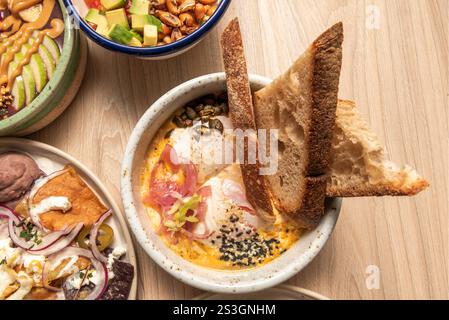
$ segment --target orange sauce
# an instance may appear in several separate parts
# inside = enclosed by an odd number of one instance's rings
[[[30,63],[31,56],[36,53],[46,34],[52,38],[57,38],[64,30],[64,22],[60,19],[52,19],[50,23],[51,28],[39,31],[35,39],[30,47],[26,52],[22,61],[17,66],[13,72],[8,77],[8,69],[10,64],[13,60],[15,55],[30,38],[34,31],[41,29],[48,23],[51,14],[55,5],[55,0],[15,0],[10,9],[12,14],[5,19],[0,25],[1,37],[6,38],[0,45],[0,55],[6,52],[0,65],[0,86],[6,85],[7,90],[11,90],[15,80],[22,72],[24,66]],[[18,16],[19,12],[40,3],[42,2],[42,10],[40,16],[36,21],[22,24],[22,20]]]

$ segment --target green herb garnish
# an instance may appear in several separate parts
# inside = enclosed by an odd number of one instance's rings
[[[176,232],[180,230],[187,222],[194,223],[200,222],[199,220],[195,215],[187,216],[187,213],[191,210],[195,210],[198,206],[201,200],[200,196],[196,195],[192,197],[186,202],[181,204],[174,204],[180,208],[174,213],[174,219],[170,220],[164,221],[164,226],[172,232]]]

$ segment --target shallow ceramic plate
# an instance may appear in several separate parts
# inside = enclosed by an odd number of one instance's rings
[[[68,164],[72,165],[80,176],[97,195],[106,206],[112,209],[114,213],[110,222],[111,227],[116,231],[115,236],[114,244],[126,247],[127,251],[124,261],[131,263],[135,269],[135,273],[132,286],[129,297],[130,300],[135,300],[137,292],[137,266],[135,252],[131,238],[121,211],[109,193],[104,186],[96,176],[76,159],[54,147],[42,143],[24,139],[14,138],[0,138],[0,153],[13,150],[26,153],[34,159],[42,170],[48,174],[61,169]]]
[[[262,291],[253,293],[238,295],[220,294],[206,293],[195,298],[192,300],[330,300],[329,298],[309,290],[289,285],[280,285],[280,286]]]
[[[336,224],[342,203],[340,199],[329,199],[326,203],[326,213],[319,225],[316,229],[305,233],[289,250],[273,261],[263,266],[254,269],[238,271],[223,271],[202,267],[187,261],[179,256],[166,246],[152,228],[141,198],[141,175],[148,147],[157,131],[173,114],[177,109],[183,106],[188,102],[203,95],[226,90],[225,73],[217,73],[200,77],[184,83],[173,89],[163,96],[150,107],[137,124],[132,133],[127,146],[122,167],[122,178],[121,187],[122,199],[130,227],[140,244],[151,258],[174,277],[190,285],[204,290],[225,293],[245,293],[259,291],[282,283],[300,271],[313,260],[323,247],[330,236]],[[254,90],[266,86],[272,80],[251,74],[250,79]]]

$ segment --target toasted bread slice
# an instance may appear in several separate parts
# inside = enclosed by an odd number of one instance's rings
[[[267,177],[271,193],[274,198],[276,207],[282,212],[290,214],[297,218],[306,228],[314,228],[319,222],[323,216],[330,157],[330,149],[334,131],[338,93],[339,80],[342,61],[343,23],[338,23],[322,34],[293,65],[286,73],[255,94],[255,115],[258,129],[279,129],[279,165],[277,174]]]
[[[417,194],[429,186],[428,182],[419,175],[415,170],[408,166],[401,168],[386,158],[386,152],[376,135],[361,117],[354,102],[341,100],[338,104],[337,111],[336,125],[331,154],[332,158],[331,173],[331,179],[327,187],[327,197],[354,197],[377,196],[409,196]]]
[[[226,74],[228,98],[230,117],[234,127],[243,130],[256,130],[253,109],[252,95],[248,75],[243,44],[238,19],[232,20],[223,33],[221,39],[221,43]],[[244,143],[244,160],[241,164],[242,175],[246,191],[247,199],[256,210],[258,214],[267,220],[274,220],[273,210],[266,182],[265,177],[260,175],[260,165],[257,160],[255,164],[249,164],[248,147],[248,143]]]

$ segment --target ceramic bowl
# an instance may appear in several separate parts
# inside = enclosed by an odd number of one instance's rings
[[[176,278],[185,283],[204,290],[221,293],[247,293],[262,290],[280,284],[300,271],[311,262],[323,247],[329,238],[336,224],[341,206],[341,199],[329,199],[326,204],[326,214],[317,228],[304,234],[294,246],[275,260],[263,266],[251,270],[233,271],[223,271],[202,267],[183,259],[166,246],[152,228],[140,195],[142,166],[144,165],[146,152],[155,134],[162,124],[170,118],[175,111],[190,101],[203,95],[226,90],[225,73],[205,75],[182,84],[168,92],[152,105],[143,116],[134,129],[128,142],[122,167],[121,182],[121,194],[127,218],[131,229],[139,243],[149,256],[160,266]],[[254,91],[270,83],[270,79],[251,74],[250,79]]]
[[[221,19],[229,6],[231,0],[221,0],[215,12],[208,21],[203,24],[200,28],[191,34],[180,40],[163,46],[151,47],[134,47],[120,44],[104,37],[99,34],[88,25],[83,18],[86,14],[88,10],[85,0],[63,0],[67,10],[71,13],[75,24],[79,25],[81,29],[92,41],[109,50],[136,56],[142,58],[156,60],[174,57],[185,52],[193,47],[201,41],[217,24]]]
[[[87,53],[87,47],[84,39],[81,39],[79,30],[73,28],[70,22],[70,18],[63,4],[62,0],[58,0],[62,12],[65,25],[63,45],[60,58],[53,75],[42,91],[32,102],[17,113],[9,118],[0,121],[0,136],[21,136],[29,134],[41,129],[56,119],[67,107],[73,99],[79,88],[83,78],[85,69]]]

